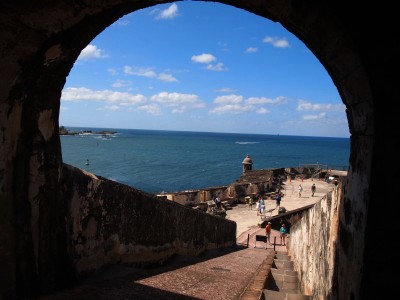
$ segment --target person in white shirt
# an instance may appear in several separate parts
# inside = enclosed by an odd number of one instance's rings
[[[298,189],[298,196],[301,197],[301,195],[303,188],[301,185],[302,184],[299,184]]]

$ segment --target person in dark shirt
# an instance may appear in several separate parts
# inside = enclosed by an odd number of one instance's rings
[[[278,193],[275,199],[276,201],[276,208],[279,208],[280,206],[281,199],[281,195],[282,194]]]
[[[217,196],[214,201],[216,205],[217,208],[221,208],[221,201],[220,197]]]

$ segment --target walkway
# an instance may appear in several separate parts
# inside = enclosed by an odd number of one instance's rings
[[[281,252],[286,252],[286,247],[280,245],[279,232],[272,229],[272,241],[276,238],[277,245],[268,245],[265,250],[265,243],[261,242],[254,243],[256,234],[264,235],[264,228],[259,228],[258,223],[260,219],[255,210],[250,211],[246,205],[239,205],[228,212],[228,218],[237,221],[237,246],[228,249],[208,251],[200,257],[174,257],[163,265],[152,268],[139,268],[124,266],[114,266],[93,278],[74,288],[51,295],[39,298],[41,300],[70,300],[97,299],[101,300],[142,299],[169,299],[173,300],[186,299],[200,299],[219,300],[238,299],[256,280],[257,276],[264,276],[260,280],[266,279],[267,274],[263,274],[259,272],[261,268],[267,259],[275,256],[276,251]],[[302,184],[304,188],[304,193],[300,199],[297,195],[297,182],[288,183],[284,191],[285,195],[282,200],[281,205],[290,210],[314,203],[330,190],[333,186],[322,181],[315,181],[317,188],[316,197],[311,197],[311,186],[313,182],[305,180]],[[274,201],[268,200],[267,207],[274,206]],[[246,246],[249,238],[249,247]]]
[[[287,211],[289,211],[310,205],[315,203],[333,189],[333,184],[320,180],[315,180],[307,179],[303,181],[299,180],[285,181],[282,190],[284,194],[281,201],[281,207],[285,207]],[[258,223],[261,221],[261,216],[257,216],[257,212],[254,205],[251,211],[246,204],[239,204],[232,209],[227,211],[227,219],[234,220],[237,224],[237,237],[239,236],[254,226],[258,227]],[[271,213],[265,213],[266,217],[274,216],[278,214],[278,210],[276,208],[275,200],[268,199],[270,200],[265,201],[266,211],[273,210]],[[303,188],[303,192],[301,197],[298,197],[297,189],[299,184],[301,184]],[[316,191],[313,198],[311,195],[311,187],[314,183],[316,186]]]

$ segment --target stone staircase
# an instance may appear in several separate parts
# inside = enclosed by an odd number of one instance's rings
[[[267,282],[266,287],[263,291],[264,299],[267,300],[307,300],[312,298],[307,296],[303,296],[300,291],[298,281],[297,272],[293,270],[293,263],[290,259],[290,256],[285,252],[276,252],[275,259],[269,274]]]

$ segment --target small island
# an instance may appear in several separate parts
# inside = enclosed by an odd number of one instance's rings
[[[93,134],[106,135],[110,135],[118,133],[115,131],[109,131],[101,130],[103,131],[94,132],[90,130],[76,131],[71,131],[66,128],[67,127],[61,126],[59,128],[59,135],[86,135]]]

